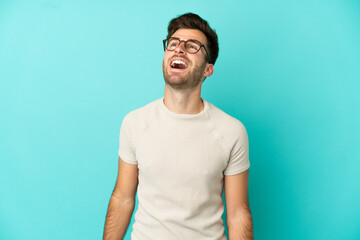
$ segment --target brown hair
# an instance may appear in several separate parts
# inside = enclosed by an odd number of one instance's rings
[[[207,40],[206,45],[211,59],[210,63],[214,64],[218,56],[219,49],[218,42],[218,38],[216,32],[209,26],[208,22],[200,17],[196,14],[191,13],[187,13],[173,19],[169,22],[167,39],[171,37],[176,31],[182,28],[187,29],[195,29],[200,31],[206,36]]]

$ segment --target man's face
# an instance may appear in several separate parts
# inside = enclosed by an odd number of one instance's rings
[[[166,83],[175,89],[188,89],[195,88],[198,84],[202,82],[205,77],[204,75],[207,65],[208,65],[206,55],[204,48],[201,48],[199,52],[192,54],[188,53],[185,49],[184,42],[181,42],[179,46],[173,51],[166,50],[164,54],[163,62],[162,66],[164,78]],[[198,41],[206,45],[206,37],[201,31],[193,29],[178,29],[172,36],[180,39],[181,40],[186,40],[193,39]],[[173,61],[181,61],[185,64],[174,64]]]

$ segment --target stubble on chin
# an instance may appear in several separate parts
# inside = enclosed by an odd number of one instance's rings
[[[168,73],[168,67],[170,66],[165,66],[164,61],[162,66],[163,72],[163,76],[166,84],[167,84],[172,88],[177,90],[192,89],[198,86],[202,81],[202,76],[205,69],[206,64],[204,64],[195,68],[190,72],[189,72],[184,76],[175,75],[175,74],[172,75]]]

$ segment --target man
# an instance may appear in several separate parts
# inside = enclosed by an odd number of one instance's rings
[[[218,42],[216,33],[210,28],[207,22],[195,14],[189,13],[172,20],[168,27],[168,35],[164,43],[165,52],[162,65],[165,82],[165,96],[131,112],[124,119],[120,130],[119,167],[116,185],[109,204],[104,231],[104,239],[122,239],[126,231],[134,209],[136,192],[137,190],[139,203],[131,236],[132,240],[170,240],[174,239],[187,240],[226,240],[222,218],[224,209],[222,195],[224,185],[227,210],[227,223],[230,240],[243,239],[253,239],[252,220],[248,200],[248,175],[249,161],[247,132],[241,122],[225,113],[200,97],[202,82],[214,73],[214,64],[218,55]]]

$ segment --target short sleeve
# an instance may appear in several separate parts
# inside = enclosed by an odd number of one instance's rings
[[[131,122],[128,115],[123,119],[123,120],[120,131],[119,143],[119,147],[118,154],[121,159],[126,162],[130,164],[137,164],[137,161],[135,155],[135,151],[133,143],[133,138],[131,126]]]
[[[234,175],[242,172],[246,170],[250,167],[249,154],[249,149],[248,136],[245,128],[241,123],[239,127],[235,132],[234,130],[234,138],[233,143],[230,150],[230,155],[229,159],[228,164],[224,171],[224,175]]]

